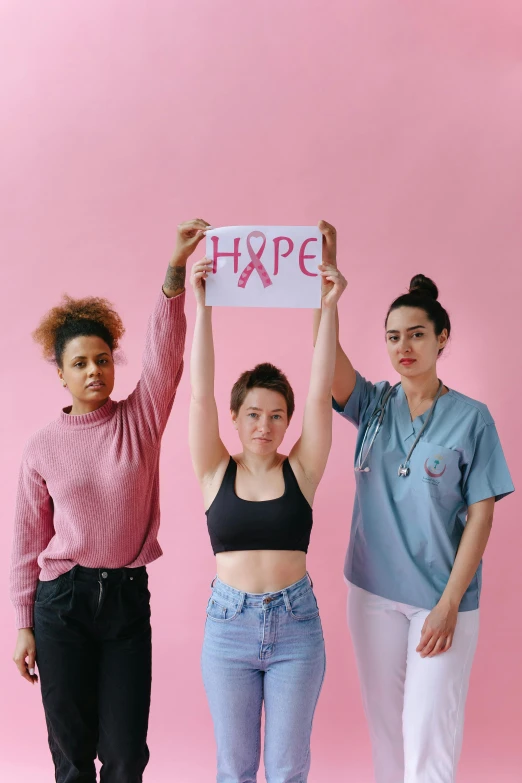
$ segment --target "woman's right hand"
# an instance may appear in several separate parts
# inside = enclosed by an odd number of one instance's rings
[[[34,633],[31,628],[25,628],[19,630],[13,659],[22,677],[32,684],[38,683],[38,677],[35,673],[35,665],[36,649]]]
[[[191,283],[196,299],[198,306],[205,307],[205,282],[209,273],[212,268],[212,262],[205,258],[203,258],[192,266],[191,277]]]

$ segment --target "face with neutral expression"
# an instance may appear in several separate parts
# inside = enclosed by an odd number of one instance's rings
[[[237,430],[244,449],[262,455],[277,451],[284,437],[289,423],[288,418],[286,401],[283,395],[275,391],[257,387],[249,390],[240,409],[237,414],[232,412],[232,419]]]
[[[389,356],[395,370],[401,375],[407,377],[413,377],[433,371],[440,351],[446,345],[448,337],[446,328],[438,337],[435,333],[434,325],[422,308],[401,307],[394,310],[389,314],[386,326],[386,342]]]
[[[62,356],[62,368],[58,368],[58,375],[73,397],[73,410],[83,413],[95,410],[105,402],[112,392],[114,385],[114,362],[110,348],[104,340],[97,336],[80,336],[68,341]]]

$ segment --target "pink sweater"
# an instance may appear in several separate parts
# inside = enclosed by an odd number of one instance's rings
[[[161,438],[168,419],[182,372],[186,327],[184,311],[185,293],[169,299],[161,292],[149,323],[141,377],[135,389],[125,401],[115,402],[110,399],[98,410],[82,415],[72,415],[65,413],[33,436],[26,445],[19,479],[11,573],[11,598],[15,608],[18,628],[32,627],[35,592],[38,580],[52,580],[76,565],[98,568],[138,567],[157,559],[162,553],[157,537],[160,520],[159,497],[159,462]]]

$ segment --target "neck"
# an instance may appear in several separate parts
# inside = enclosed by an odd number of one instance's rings
[[[437,376],[435,368],[433,370],[421,375],[411,378],[401,377],[401,383],[410,407],[420,403],[423,400],[435,398],[438,390],[440,381]]]
[[[244,449],[241,455],[241,462],[248,471],[253,474],[266,473],[276,466],[279,462],[279,456],[276,451],[265,455],[256,454]]]
[[[104,400],[91,403],[86,402],[73,398],[73,403],[69,412],[70,415],[81,415],[92,412],[100,408],[107,402],[108,398],[105,398]]]

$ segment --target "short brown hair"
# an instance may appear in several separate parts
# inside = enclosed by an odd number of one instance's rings
[[[284,397],[286,402],[288,419],[290,420],[293,414],[295,408],[294,395],[292,388],[286,376],[280,369],[269,363],[257,364],[252,370],[244,371],[232,388],[230,406],[230,410],[237,415],[242,405],[249,390],[256,388],[263,388],[278,392]]]

